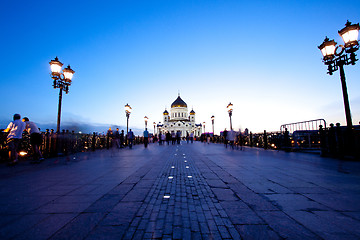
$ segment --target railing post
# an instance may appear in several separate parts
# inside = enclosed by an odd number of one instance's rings
[[[253,135],[251,131],[250,133],[250,141],[249,139],[250,143],[250,147],[253,147]]]
[[[264,147],[263,145],[264,149],[266,149],[268,148],[267,135],[266,130],[264,130],[263,141]]]
[[[336,144],[337,154],[339,157],[343,157],[344,155],[344,136],[341,129],[340,124],[341,123],[336,123],[336,131],[335,129],[336,135]]]

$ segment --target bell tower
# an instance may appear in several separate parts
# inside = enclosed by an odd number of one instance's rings
[[[165,109],[164,113],[163,111],[164,123],[166,123],[170,120],[169,117],[169,112]]]

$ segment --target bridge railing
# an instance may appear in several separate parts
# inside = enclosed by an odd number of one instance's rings
[[[94,133],[92,134],[88,134],[69,132],[65,131],[58,134],[54,132],[47,131],[42,133],[43,140],[41,145],[40,150],[45,158],[66,155],[79,152],[92,151],[99,149],[108,149],[114,147],[114,136]],[[22,159],[26,159],[30,157],[32,152],[30,142],[30,136],[25,131],[19,148],[20,156]],[[9,133],[4,133],[1,129],[0,134],[0,162],[8,161],[8,147],[6,142],[7,134]],[[137,135],[134,140],[134,144],[143,144],[143,138]],[[123,147],[127,146],[125,140],[122,145]]]

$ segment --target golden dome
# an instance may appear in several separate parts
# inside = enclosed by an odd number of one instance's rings
[[[182,100],[180,96],[178,96],[178,98],[171,104],[171,108],[176,107],[185,107],[186,109],[187,105],[183,100]]]

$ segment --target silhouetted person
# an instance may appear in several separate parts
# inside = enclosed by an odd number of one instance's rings
[[[119,128],[116,128],[116,131],[114,133],[114,137],[116,145],[116,146],[119,150],[120,146],[120,135]]]
[[[107,149],[111,148],[110,147],[111,142],[113,134],[111,127],[109,127],[109,130],[107,132]]]
[[[340,125],[340,123],[336,123],[336,130],[335,128],[336,135],[337,151],[337,153],[339,157],[343,157],[344,153],[344,139],[342,131]]]
[[[173,130],[171,133],[172,145],[175,145],[176,141],[176,134]]]
[[[133,142],[135,138],[135,136],[131,129],[130,129],[128,133],[127,138],[129,142],[129,148],[132,149]]]
[[[162,135],[160,132],[158,135],[159,143],[159,145],[162,145]]]
[[[92,146],[92,151],[95,151],[96,143],[96,134],[94,131],[93,133],[91,145],[92,144],[91,148]]]
[[[166,136],[166,140],[168,145],[169,145],[171,140],[172,140],[172,137],[169,131],[168,133],[167,131]]]
[[[25,117],[21,120],[24,122],[25,122],[26,126],[25,130],[29,133],[30,137],[30,142],[33,152],[33,161],[35,162],[39,162],[43,160],[44,160],[42,154],[39,149],[43,141],[41,133],[39,130],[39,129],[35,123],[31,121],[29,121],[29,118]]]
[[[284,137],[284,145],[285,151],[290,151],[290,145],[289,132],[287,128],[285,128]]]
[[[19,119],[21,118],[20,114],[14,114],[13,119],[4,131],[5,132],[9,132],[7,138],[7,142],[9,149],[9,155],[10,163],[15,165],[18,161],[18,153],[19,147],[21,143],[22,138],[22,134],[26,126],[26,124]]]
[[[319,128],[320,142],[321,156],[325,156],[327,155],[326,142],[326,137],[325,132],[322,125],[320,125]]]
[[[124,146],[124,141],[125,137],[124,130],[121,130],[120,137],[120,148],[123,148]]]
[[[148,145],[148,141],[149,131],[148,133],[147,128],[145,128],[145,130],[143,134],[144,140],[144,145],[146,149]]]
[[[181,133],[182,132],[178,131],[177,130],[176,137],[177,144],[180,144],[181,138]]]
[[[227,143],[228,143],[227,139],[228,135],[228,131],[226,129],[225,127],[225,130],[223,132],[224,144],[227,149]]]
[[[335,128],[333,123],[330,124],[330,125],[328,137],[329,141],[329,149],[330,155],[335,156],[336,154],[336,137]]]

